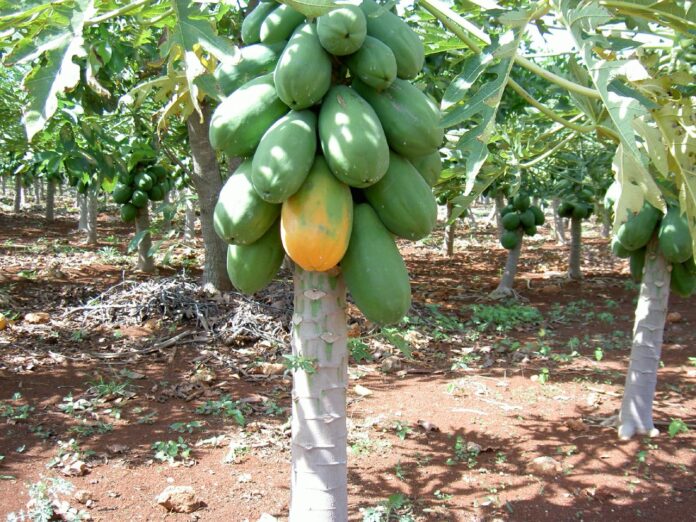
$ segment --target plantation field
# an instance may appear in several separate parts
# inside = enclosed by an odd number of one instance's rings
[[[672,296],[655,402],[660,437],[618,441],[614,422],[621,400],[630,347],[637,286],[631,282],[626,261],[612,257],[595,221],[585,223],[581,283],[566,279],[568,247],[554,242],[549,225],[525,242],[516,281],[517,301],[492,301],[487,297],[497,284],[506,253],[498,243],[494,226],[484,223],[489,208],[476,208],[477,233],[460,223],[453,259],[441,254],[442,224],[426,240],[401,245],[411,278],[415,301],[405,321],[381,330],[363,320],[355,307],[350,306],[350,385],[348,393],[350,519],[373,521],[573,520],[696,520],[696,417],[696,311],[690,301]],[[292,284],[286,268],[271,286],[252,299],[235,293],[209,294],[195,284],[203,261],[200,241],[161,245],[156,278],[137,273],[127,249],[131,230],[110,213],[99,216],[100,244],[87,248],[74,230],[77,214],[65,213],[47,226],[36,208],[17,215],[0,211],[0,312],[13,321],[0,333],[0,513],[7,515],[26,509],[32,487],[40,503],[41,488],[67,489],[57,496],[97,520],[286,520],[289,506],[290,389],[289,328],[292,311]],[[201,505],[191,514],[168,514],[154,499],[170,485],[192,487]]]

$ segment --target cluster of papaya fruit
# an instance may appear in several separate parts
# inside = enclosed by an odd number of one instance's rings
[[[339,264],[354,302],[367,318],[378,323],[398,322],[410,307],[411,294],[408,274],[392,235],[414,240],[426,236],[436,223],[437,205],[431,189],[442,169],[438,150],[443,138],[438,106],[410,81],[423,68],[424,46],[418,37],[400,17],[371,0],[363,0],[360,5],[343,5],[311,21],[288,5],[264,0],[243,20],[242,37],[246,45],[231,61],[221,63],[215,75],[225,97],[211,117],[210,144],[230,157],[242,157],[242,162],[223,187],[215,209],[214,223],[217,234],[228,243],[227,272],[236,289],[252,294],[266,286],[278,272],[285,254],[306,271],[327,271]]]
[[[115,203],[121,204],[120,217],[125,222],[135,221],[138,209],[146,206],[149,201],[162,201],[172,188],[167,169],[160,165],[140,162],[128,172],[119,174],[117,182],[112,191],[112,197]]]
[[[543,225],[545,221],[544,214],[540,207],[531,204],[529,195],[522,193],[518,193],[501,212],[502,225],[505,230],[500,239],[501,244],[505,249],[512,250],[516,248],[519,244],[523,234],[531,236],[537,233],[537,226]]]
[[[668,210],[664,217],[661,212],[646,202],[640,212],[632,216],[624,223],[620,227],[612,241],[612,253],[621,258],[630,258],[630,269],[632,278],[637,282],[641,282],[645,264],[646,254],[646,246],[656,232],[658,240],[658,247],[663,256],[671,265],[671,291],[683,297],[688,297],[696,291],[696,263],[693,256],[692,241],[687,220],[685,216],[681,214],[678,206],[668,206]]]
[[[561,201],[561,203],[558,208],[559,217],[566,218],[586,219],[590,217],[594,210],[593,201],[593,191],[588,187],[583,185],[582,181],[578,179],[564,178],[559,180],[555,187],[555,193]]]

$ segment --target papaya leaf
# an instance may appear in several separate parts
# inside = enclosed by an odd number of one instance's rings
[[[138,247],[145,237],[146,235],[150,234],[150,228],[142,230],[135,234],[129,243],[127,247],[127,252],[130,253],[134,252]]]
[[[341,3],[346,4],[350,3],[357,4],[357,2],[337,2],[333,0],[279,0],[309,18],[315,18],[324,14],[340,6]]]
[[[85,56],[84,42],[82,34],[86,20],[94,11],[94,0],[76,0],[68,4],[58,4],[55,15],[47,20],[47,24],[38,24],[39,30],[30,31],[33,42],[29,42],[26,38],[20,39],[8,57],[6,63],[26,62],[43,55],[43,63],[35,65],[24,78],[24,88],[27,92],[27,103],[24,109],[23,121],[29,142],[46,124],[58,107],[58,95],[65,91],[74,87],[80,80],[80,67],[72,60],[76,57]]]

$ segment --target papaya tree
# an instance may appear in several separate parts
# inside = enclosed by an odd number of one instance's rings
[[[659,215],[668,214],[666,200],[679,205],[679,215],[685,217],[689,229],[693,255],[696,247],[696,180],[693,173],[696,155],[694,124],[693,65],[680,42],[688,41],[696,25],[696,7],[685,1],[665,3],[594,1],[553,0],[547,3],[528,3],[525,10],[505,12],[498,20],[512,24],[511,34],[494,42],[488,34],[438,0],[421,0],[421,4],[468,46],[472,53],[453,91],[445,95],[445,125],[457,123],[463,114],[470,119],[474,114],[479,116],[462,138],[462,170],[468,193],[474,189],[476,177],[488,155],[486,146],[493,131],[493,118],[506,85],[520,93],[523,89],[509,78],[513,66],[525,68],[563,89],[582,102],[590,101],[599,108],[596,118],[570,121],[528,95],[528,102],[554,121],[575,132],[595,133],[613,140],[617,145],[613,163],[620,190],[614,205],[615,231],[633,216],[639,217],[647,204]],[[635,320],[631,358],[619,420],[619,434],[623,439],[638,433],[655,434],[652,406],[672,273],[690,274],[690,267],[667,262],[659,247],[659,240],[654,234],[648,241]],[[575,45],[587,82],[579,82],[551,72],[518,53],[519,31],[542,16],[553,16],[567,31],[569,40]],[[652,46],[643,42],[657,35],[673,43],[668,46]],[[496,71],[496,81],[475,85],[484,73]],[[506,53],[494,53],[502,43],[511,43]],[[689,277],[679,277],[678,287],[685,287]]]

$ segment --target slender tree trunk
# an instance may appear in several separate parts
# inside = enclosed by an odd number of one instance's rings
[[[87,217],[86,221],[87,243],[91,245],[96,245],[98,237],[97,232],[98,204],[98,199],[97,188],[93,189],[90,189],[85,197]]]
[[[504,228],[502,224],[502,211],[505,206],[504,196],[500,193],[497,193],[495,197],[495,215],[498,237],[501,237],[504,232]]]
[[[565,234],[565,230],[563,222],[563,218],[561,218],[558,212],[558,208],[560,204],[559,198],[552,198],[552,205],[554,220],[554,232],[558,243],[562,244],[566,244],[567,240]]]
[[[602,227],[601,234],[603,238],[609,238],[611,234],[611,219],[609,209],[601,203],[597,203],[598,210],[598,214],[601,220]]]
[[[34,200],[35,204],[40,204],[41,200],[40,179],[35,179],[33,183],[34,195]]]
[[[78,230],[86,232],[87,231],[88,213],[88,207],[87,198],[86,194],[82,194],[78,193],[77,198],[77,204],[79,208],[79,215]]]
[[[292,325],[292,350],[295,357],[312,363],[312,371],[298,370],[293,371],[292,427],[292,454],[290,522],[347,522],[347,450],[346,391],[348,380],[347,322],[345,308],[345,287],[342,276],[323,272],[307,272],[296,266],[294,274],[294,311]]]
[[[671,274],[669,264],[659,251],[657,239],[653,237],[648,247],[641,286],[635,314],[632,348],[622,404],[620,412],[618,433],[620,438],[627,439],[636,434],[647,434],[654,437],[658,432],[654,426],[652,412],[665,323],[668,307]]]
[[[582,279],[581,264],[582,231],[582,218],[571,217],[571,238],[569,260],[569,264],[568,277],[572,280],[576,281]]]
[[[478,229],[478,222],[477,222],[475,214],[473,210],[473,205],[467,209],[467,215],[466,219],[468,220],[469,224],[469,228],[473,231],[477,231]]]
[[[447,223],[444,230],[444,237],[442,249],[445,254],[449,257],[452,257],[454,252],[454,243],[455,239],[456,227],[457,220],[455,220],[450,223],[448,222],[451,218],[453,210],[453,205],[451,202],[447,202],[447,210],[446,217]]]
[[[171,196],[170,192],[166,192],[162,201],[163,205],[163,220],[162,231],[166,233],[171,231],[172,227],[172,220],[173,214]]]
[[[51,177],[47,180],[46,207],[46,220],[50,222],[54,221],[55,195],[56,183],[55,179]]]
[[[142,208],[138,209],[135,222],[136,226],[136,235],[140,235],[143,232],[148,231],[142,235],[142,237],[137,247],[138,256],[137,269],[146,273],[153,273],[155,270],[154,258],[150,254],[150,250],[152,246],[151,236],[149,230],[150,225],[148,208],[147,205]]]
[[[489,296],[493,298],[501,298],[513,296],[514,294],[513,286],[521,251],[523,239],[523,232],[518,229],[517,232],[518,238],[518,242],[515,248],[508,251],[508,255],[502,276],[498,286]]]
[[[219,166],[215,153],[210,144],[208,134],[210,119],[210,108],[206,105],[202,105],[204,119],[201,123],[198,114],[194,111],[187,121],[189,140],[193,162],[193,171],[191,175],[191,180],[198,195],[201,227],[205,251],[205,261],[203,283],[214,287],[219,290],[231,290],[232,286],[226,271],[226,262],[227,246],[223,240],[218,237],[213,228],[213,213],[218,196],[223,185],[219,170]]]
[[[185,207],[184,239],[193,240],[195,236],[195,229],[196,219],[194,195],[190,188],[187,187],[184,191]]]
[[[1,175],[3,176],[0,176],[2,187],[2,195],[4,196],[6,195],[7,187],[7,176],[5,175]]]
[[[22,180],[20,174],[15,174],[15,187],[14,208],[14,212],[17,213],[21,211],[22,203]]]

